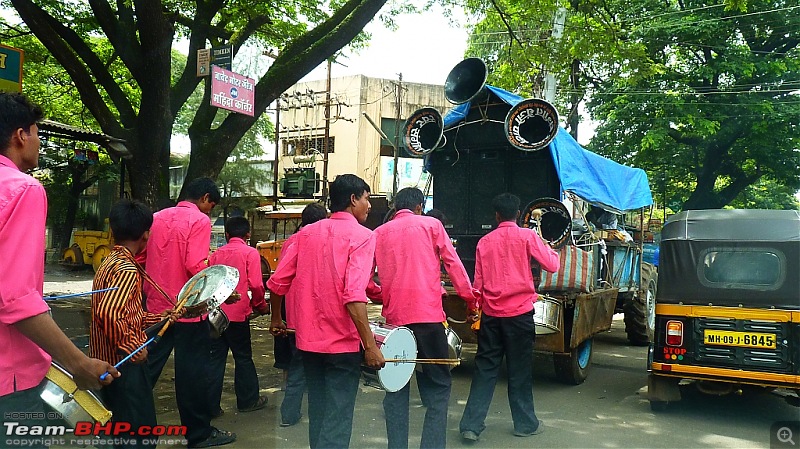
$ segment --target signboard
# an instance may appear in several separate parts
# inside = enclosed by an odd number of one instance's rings
[[[211,105],[247,115],[254,116],[254,98],[255,80],[219,67],[211,65],[212,72],[211,87],[212,90]]]
[[[24,51],[16,48],[10,47],[0,44],[0,91],[17,92],[22,92],[22,79],[23,75],[22,68],[24,57]]]
[[[228,70],[232,70],[232,53],[233,45],[226,45],[224,46],[216,47],[212,47],[211,52],[211,64]]]
[[[209,75],[210,71],[210,61],[211,49],[197,49],[197,77],[204,77]]]

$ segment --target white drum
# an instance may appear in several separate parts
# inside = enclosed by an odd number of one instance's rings
[[[535,333],[538,335],[556,333],[560,331],[562,305],[557,299],[543,295],[539,295],[538,301],[534,303],[534,313]]]
[[[370,323],[370,327],[374,335],[377,344],[384,358],[390,359],[414,360],[417,356],[417,349],[416,340],[411,330],[401,326],[394,326],[383,323]],[[387,362],[385,366],[378,370],[367,367],[362,367],[362,372],[366,384],[392,392],[400,391],[410,380],[416,364],[412,362]]]

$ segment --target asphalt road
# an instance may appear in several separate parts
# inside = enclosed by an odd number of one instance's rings
[[[503,448],[635,448],[770,448],[771,427],[778,421],[800,421],[800,410],[773,394],[745,390],[742,395],[712,396],[700,393],[692,386],[682,387],[683,401],[671,405],[666,412],[652,413],[646,398],[646,348],[627,346],[621,316],[616,316],[611,331],[595,336],[593,362],[590,375],[584,384],[577,386],[564,385],[555,378],[551,355],[536,354],[534,371],[534,395],[537,414],[545,424],[545,433],[525,438],[514,437],[506,390],[505,374],[501,372],[486,422],[487,428],[477,443],[463,443],[457,428],[468,395],[475,345],[465,345],[462,365],[453,370],[454,382],[449,408],[448,447]],[[262,392],[271,401],[265,409],[245,414],[236,412],[231,382],[226,382],[222,403],[227,413],[213,422],[216,426],[238,433],[238,440],[228,448],[307,448],[307,404],[304,404],[304,417],[298,425],[286,428],[279,427],[279,407],[283,394],[280,390],[279,373],[271,365],[271,345],[261,320],[254,323],[254,355],[261,379]],[[362,385],[358,395],[351,444],[353,448],[386,448],[385,427],[382,408],[383,391]],[[170,376],[166,371],[156,388],[160,424],[180,423],[171,392]],[[414,384],[412,387],[410,447],[418,447],[424,411]],[[73,292],[82,290],[86,283],[53,284],[45,284],[45,291]],[[228,365],[228,380],[232,382],[232,366]],[[377,306],[370,306],[373,314],[378,313]],[[786,444],[771,447],[799,447]],[[800,444],[797,434],[793,441]]]

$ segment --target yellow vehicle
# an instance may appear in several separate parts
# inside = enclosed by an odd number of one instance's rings
[[[270,211],[260,214],[258,227],[266,230],[267,240],[260,241],[256,244],[256,248],[259,252],[261,259],[262,275],[265,282],[277,267],[280,254],[284,243],[287,238],[297,231],[301,222],[302,209],[292,209],[288,210]]]
[[[701,391],[717,395],[741,391],[747,386],[774,391],[793,405],[800,405],[800,265],[800,214],[795,210],[693,210],[679,213],[669,219],[662,230],[654,340],[648,355],[648,397],[652,410],[659,411],[681,398],[679,384],[693,383]]]
[[[114,243],[113,236],[110,231],[99,231],[85,230],[83,231],[74,231],[73,236],[73,245],[64,251],[62,258],[61,264],[68,267],[78,268],[91,264],[95,273],[105,257],[109,255]]]

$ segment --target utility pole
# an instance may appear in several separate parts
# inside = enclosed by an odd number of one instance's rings
[[[275,142],[275,156],[273,166],[273,210],[277,210],[278,202],[278,187],[279,171],[280,149],[279,141],[280,137],[280,97],[278,97],[275,102],[276,107],[275,116],[275,130],[274,134]]]
[[[326,95],[324,111],[324,116],[325,124],[324,128],[323,157],[323,173],[322,200],[323,204],[327,205],[328,195],[328,156],[329,148],[330,126],[330,114],[331,92],[331,59],[327,59],[327,66],[326,89]]]
[[[399,155],[399,140],[401,113],[402,82],[402,73],[400,73],[398,83],[396,86],[396,114],[394,144],[394,163],[393,180],[392,199],[396,195],[399,185],[399,175],[398,171]]]

